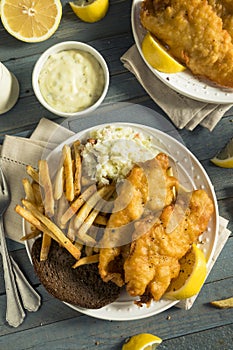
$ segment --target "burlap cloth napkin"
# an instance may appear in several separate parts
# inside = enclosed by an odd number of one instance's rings
[[[137,79],[156,104],[164,111],[174,124],[177,127],[181,129],[185,128],[189,130],[193,130],[199,124],[207,128],[212,131],[216,125],[228,109],[232,108],[232,104],[221,105],[199,102],[184,96],[183,96],[167,86],[154,75],[151,72],[143,60],[135,44],[120,58],[124,66],[124,67],[134,74]]]
[[[31,165],[37,169],[38,164],[38,160],[48,152],[53,149],[59,144],[74,134],[73,132],[47,119],[42,118],[35,130],[32,134],[30,138],[24,138],[6,135],[1,151],[1,166],[7,179],[11,193],[11,203],[6,212],[4,219],[7,237],[19,243],[23,234],[22,231],[22,220],[20,216],[15,213],[14,209],[16,205],[21,203],[21,199],[25,196],[22,184],[22,180],[24,177],[28,177],[26,171],[26,165]],[[208,273],[210,272],[217,258],[225,244],[231,232],[227,228],[228,221],[220,216],[220,224],[217,242],[217,248],[208,269]],[[196,297],[194,297],[177,304],[180,307],[188,309],[192,306]],[[52,144],[50,141],[52,138]]]

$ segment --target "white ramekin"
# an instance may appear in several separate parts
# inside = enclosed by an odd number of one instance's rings
[[[36,63],[33,70],[32,77],[32,84],[34,92],[37,98],[42,105],[48,110],[54,114],[63,117],[76,117],[83,116],[92,112],[101,104],[105,97],[107,93],[109,86],[109,71],[106,62],[100,53],[96,49],[89,45],[85,43],[76,41],[65,41],[67,42],[62,42],[55,45],[46,50],[39,58]],[[92,105],[83,110],[72,113],[68,113],[61,111],[57,110],[47,103],[41,93],[39,85],[39,80],[40,71],[50,55],[62,51],[67,50],[71,50],[73,49],[85,51],[93,55],[97,59],[101,66],[103,70],[105,79],[105,83],[103,91],[101,95],[97,101]]]

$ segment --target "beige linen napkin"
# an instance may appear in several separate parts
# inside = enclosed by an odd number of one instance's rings
[[[25,138],[10,136],[6,136],[2,147],[1,156],[1,165],[8,181],[12,196],[11,203],[4,217],[6,230],[8,237],[15,241],[19,242],[23,234],[22,231],[22,220],[20,216],[15,213],[14,209],[16,204],[20,204],[21,200],[24,196],[24,192],[22,184],[22,180],[24,177],[28,177],[26,173],[26,165],[30,164],[37,169],[39,159],[56,146],[74,134],[73,132],[55,123],[44,118],[43,117],[37,127],[29,139]],[[220,218],[220,224],[217,242],[217,248],[208,269],[208,273],[210,272],[217,258],[226,242],[230,232],[227,228],[228,221],[221,217]],[[181,308],[188,309],[192,306],[197,296],[178,303],[177,306]]]
[[[22,179],[28,176],[26,172],[26,165],[31,165],[36,168],[38,167],[38,161],[45,152],[54,149],[59,144],[64,141],[73,134],[73,132],[47,119],[42,118],[37,127],[29,139],[28,138],[24,138],[6,135],[4,141],[1,152],[1,165],[9,185],[11,193],[11,203],[4,216],[5,226],[7,236],[13,240],[19,242],[22,235],[22,219],[15,213],[14,209],[16,205],[21,203],[21,199],[25,196],[22,184]],[[52,143],[48,141],[52,138]]]
[[[137,79],[150,96],[160,108],[164,110],[175,126],[181,129],[185,127],[189,130],[192,130],[199,124],[207,128],[212,131],[227,110],[231,109],[232,104],[221,105],[199,102],[179,94],[167,86],[154,75],[151,72],[143,60],[135,44],[120,58],[124,66],[124,67],[134,74]]]

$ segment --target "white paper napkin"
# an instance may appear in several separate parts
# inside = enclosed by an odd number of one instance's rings
[[[6,135],[1,152],[1,165],[10,187],[12,196],[11,203],[4,217],[6,232],[8,237],[15,241],[20,242],[20,238],[22,237],[22,220],[20,216],[16,214],[14,209],[17,204],[20,204],[21,200],[25,196],[22,184],[22,180],[24,177],[28,177],[26,173],[26,165],[31,165],[37,169],[38,161],[45,152],[54,149],[59,144],[74,134],[73,132],[43,117],[37,127],[29,139]],[[220,224],[217,242],[217,248],[208,269],[208,275],[211,270],[215,262],[226,242],[231,232],[227,228],[228,221],[220,216]],[[176,306],[186,309],[189,309],[193,304],[197,296],[180,302]]]
[[[151,72],[143,60],[135,44],[121,57],[122,64],[132,73],[133,73],[139,82],[154,101],[168,116],[177,128],[186,128],[189,130],[193,130],[199,124],[207,128],[212,131],[225,113],[228,110],[232,107],[232,104],[220,105],[200,102],[181,95],[167,86],[154,75]]]

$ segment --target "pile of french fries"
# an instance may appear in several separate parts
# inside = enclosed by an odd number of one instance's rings
[[[25,177],[22,181],[25,193],[25,197],[22,201],[22,205],[17,205],[14,210],[30,224],[31,232],[21,238],[24,240],[35,238],[42,234],[42,243],[40,255],[40,260],[43,261],[47,259],[52,240],[56,241],[63,247],[68,250],[76,260],[73,268],[86,264],[98,262],[99,258],[99,251],[97,239],[98,228],[106,226],[108,220],[107,213],[111,204],[110,200],[115,190],[115,185],[112,184],[99,187],[84,175],[82,169],[81,144],[79,140],[70,145],[64,145],[61,154],[61,161],[56,170],[54,179],[50,176],[49,162],[45,159],[39,160],[37,171],[30,164],[26,168],[29,179]],[[86,252],[83,257],[82,251]]]

